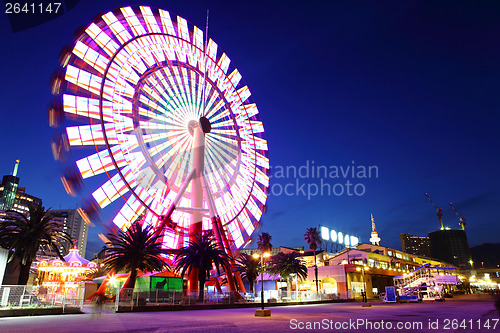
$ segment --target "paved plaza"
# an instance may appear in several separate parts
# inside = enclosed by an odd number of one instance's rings
[[[20,332],[45,332],[49,333],[72,332],[111,332],[115,333],[136,332],[284,332],[300,331],[309,332],[315,331],[350,332],[500,332],[499,316],[488,295],[468,295],[455,298],[444,302],[402,304],[386,304],[374,302],[372,308],[362,308],[360,302],[273,307],[271,317],[264,318],[254,317],[254,309],[250,308],[209,310],[158,312],[130,313],[120,313],[104,312],[101,318],[94,318],[91,313],[72,315],[0,318],[0,333]]]

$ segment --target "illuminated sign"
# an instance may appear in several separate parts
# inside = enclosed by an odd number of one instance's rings
[[[345,245],[347,247],[354,247],[358,245],[359,241],[358,237],[353,236],[346,234],[344,236],[343,232],[332,229],[324,226],[320,226],[320,233],[323,240],[328,242],[332,242]]]

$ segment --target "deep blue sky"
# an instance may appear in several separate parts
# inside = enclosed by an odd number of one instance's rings
[[[466,216],[470,246],[498,241],[500,232],[499,122],[500,90],[500,2],[494,1],[305,1],[82,1],[72,10],[57,19],[25,31],[12,33],[5,13],[0,14],[1,88],[0,174],[11,174],[15,159],[21,159],[19,176],[28,193],[42,198],[46,207],[75,207],[81,200],[67,195],[60,182],[61,164],[53,160],[49,143],[54,130],[48,126],[46,107],[51,100],[49,81],[58,64],[58,56],[62,48],[70,45],[78,28],[87,26],[95,15],[126,5],[142,4],[160,7],[184,18],[203,29],[205,25],[206,8],[210,9],[209,34],[228,55],[242,74],[260,110],[270,148],[270,161],[274,168],[309,164],[331,166],[374,165],[378,167],[378,179],[348,179],[353,183],[362,183],[367,191],[361,196],[314,196],[309,200],[303,196],[271,195],[261,231],[272,233],[274,245],[296,246],[305,245],[302,235],[308,227],[323,224],[356,235],[366,242],[371,231],[370,212],[374,215],[383,245],[400,248],[399,233],[406,232],[424,235],[439,228],[434,210],[423,194],[428,191],[435,203],[444,208],[444,223],[458,229],[458,220],[447,204],[451,201]],[[87,258],[104,245],[95,235],[102,231],[97,227],[90,231]],[[272,183],[283,186],[296,180],[274,178]],[[321,182],[316,178],[299,180],[306,185]],[[346,179],[325,179],[328,184],[345,183]]]

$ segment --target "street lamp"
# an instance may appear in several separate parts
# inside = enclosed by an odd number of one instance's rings
[[[362,273],[362,279],[364,291],[363,290],[364,294],[362,294],[362,301],[363,299],[362,307],[371,307],[371,303],[367,302],[367,292],[366,283],[364,275],[364,271],[369,269],[369,267],[367,266],[363,266],[363,268],[359,267],[356,267],[356,271],[361,271]]]
[[[254,253],[252,256],[257,259],[260,257],[261,261],[261,310],[256,310],[255,312],[255,316],[270,316],[270,310],[265,310],[264,307],[264,301],[263,280],[263,265],[264,257],[266,257],[266,258],[270,256],[270,253],[266,252],[261,253],[263,254]]]

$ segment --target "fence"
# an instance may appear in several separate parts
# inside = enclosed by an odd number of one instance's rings
[[[83,308],[84,298],[84,287],[64,288],[50,288],[38,286],[6,285],[0,285],[0,309],[25,308],[37,308],[62,307],[64,313],[64,308]]]
[[[115,301],[115,309],[117,312],[119,308],[130,308],[130,310],[138,306],[173,305],[177,306],[202,305],[227,304],[238,303],[254,303],[259,304],[261,301],[261,292],[241,294],[242,297],[237,297],[236,293],[226,292],[205,292],[203,301],[198,301],[198,293],[190,293],[160,289],[139,289],[127,289],[117,290]],[[292,291],[268,290],[264,292],[264,303],[273,303],[302,302],[349,299],[353,299],[354,295],[351,291],[347,291],[331,294],[315,293],[303,291]]]

